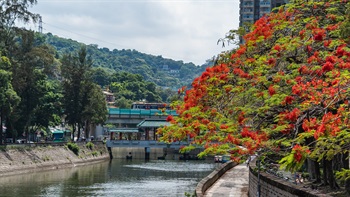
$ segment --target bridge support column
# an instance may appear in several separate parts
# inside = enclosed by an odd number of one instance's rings
[[[111,147],[107,147],[107,149],[109,153],[110,159],[114,159],[113,158]]]
[[[145,147],[145,160],[149,160],[150,158],[150,147]]]

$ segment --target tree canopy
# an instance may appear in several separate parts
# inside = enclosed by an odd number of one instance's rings
[[[334,188],[338,188],[333,176],[333,170],[345,169],[338,173],[338,178],[349,178],[348,161],[340,164],[337,168],[331,168],[340,154],[347,158],[350,143],[349,120],[350,48],[349,19],[350,2],[342,0],[319,0],[315,1],[293,0],[288,4],[261,18],[253,25],[249,33],[243,36],[244,42],[236,49],[222,57],[215,66],[209,68],[193,81],[191,89],[185,92],[183,88],[179,92],[184,95],[184,100],[173,104],[176,107],[179,117],[168,116],[171,126],[160,128],[157,132],[162,135],[162,140],[169,142],[185,140],[190,136],[193,140],[191,145],[182,150],[187,151],[200,145],[206,148],[199,156],[209,154],[231,154],[233,160],[241,161],[249,155],[258,154],[264,159],[280,163],[282,168],[292,171],[298,171],[306,160],[317,164],[322,161],[324,170],[323,182]]]

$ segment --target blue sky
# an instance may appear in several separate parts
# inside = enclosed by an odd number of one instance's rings
[[[55,35],[66,38],[70,38],[86,44],[96,44],[100,47],[106,47],[111,50],[116,49],[134,49],[141,52],[154,55],[162,55],[163,57],[186,62],[192,62],[197,65],[203,64],[206,60],[223,51],[231,49],[236,46],[229,46],[225,48],[217,44],[218,39],[223,38],[230,29],[237,29],[239,22],[239,0],[38,0],[38,4],[29,9],[29,10],[42,16],[44,33],[50,32]],[[34,30],[38,30],[38,25],[33,25],[29,27]]]

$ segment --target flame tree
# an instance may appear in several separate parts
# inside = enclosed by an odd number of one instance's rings
[[[168,142],[185,140],[189,137],[193,140],[191,145],[182,150],[187,151],[199,145],[206,149],[199,156],[210,154],[231,154],[231,158],[236,161],[241,161],[249,155],[254,154],[258,151],[264,158],[272,159],[280,163],[282,168],[292,171],[298,171],[306,161],[317,169],[313,174],[316,178],[334,189],[338,187],[333,171],[337,171],[337,178],[345,180],[350,177],[348,155],[350,142],[349,121],[350,50],[349,45],[350,26],[349,17],[350,3],[346,0],[318,0],[312,1],[294,0],[270,14],[259,19],[252,27],[250,33],[243,36],[245,43],[226,55],[218,65],[209,68],[193,81],[191,89],[187,90],[183,88],[179,92],[184,94],[184,100],[173,104],[180,116],[174,117],[169,116],[167,120],[171,122],[171,126],[161,128],[157,131],[162,136],[161,140]],[[319,164],[323,166],[323,177],[320,177]]]

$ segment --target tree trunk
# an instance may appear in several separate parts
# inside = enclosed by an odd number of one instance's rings
[[[314,174],[315,179],[314,183],[321,183],[321,175],[320,166],[319,162],[312,160],[311,161],[313,162],[311,162],[314,166],[315,172],[315,176]]]
[[[12,123],[7,115],[6,120],[6,134],[9,134],[10,133],[12,137],[12,140],[14,143],[18,135],[17,131],[14,130],[12,124]]]
[[[333,171],[333,160],[330,160],[324,159],[324,169],[325,169],[324,171],[326,175],[326,177],[328,181],[330,188],[334,190],[339,189],[339,185],[336,182]]]
[[[72,140],[74,143],[74,135],[75,137],[76,127],[74,123],[72,126],[73,127],[72,136]]]
[[[90,135],[90,122],[91,121],[87,120],[85,122],[85,138],[88,139]]]
[[[315,164],[316,162],[312,160],[309,157],[307,160],[307,170],[309,175],[309,179],[311,180],[315,180],[316,178],[316,168]]]
[[[344,169],[350,169],[348,155],[349,157],[349,153],[345,153],[347,154],[342,154],[342,165]],[[348,180],[345,180],[345,184],[344,185],[346,191],[350,196],[350,179],[346,179]]]
[[[327,176],[328,178],[327,173],[328,173],[327,168],[327,162],[325,158],[322,159],[323,169],[323,185],[325,186],[329,184],[327,180]]]
[[[78,125],[78,130],[77,139],[79,139],[81,135],[81,126],[79,122]]]

